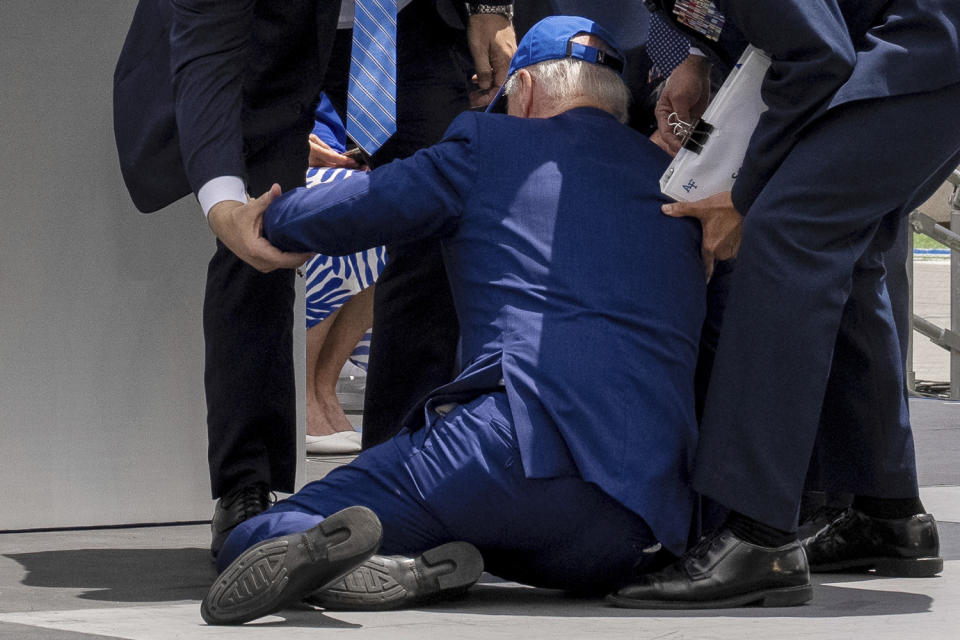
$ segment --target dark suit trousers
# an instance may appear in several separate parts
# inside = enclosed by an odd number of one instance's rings
[[[290,492],[294,491],[296,466],[296,396],[292,347],[293,309],[295,294],[293,270],[280,270],[264,274],[247,265],[217,240],[217,249],[208,266],[203,315],[205,346],[205,383],[208,417],[208,458],[213,496],[218,497],[237,487],[257,481],[265,482],[273,490]],[[309,131],[308,118],[305,129],[279,136],[263,153],[248,159],[248,188],[252,196],[260,195],[276,181],[286,190],[303,184],[307,159],[306,137]]]
[[[365,448],[384,441],[397,433],[402,418],[417,401],[430,390],[453,379],[456,371],[456,353],[459,329],[440,250],[439,240],[432,238],[408,244],[388,246],[388,261],[376,284],[373,326],[363,421],[363,444]],[[467,108],[473,70],[464,31],[449,27],[440,17],[430,0],[417,0],[398,15],[398,131],[374,156],[371,163],[375,166],[413,154],[417,149],[438,142],[454,117]]]
[[[899,498],[917,496],[913,443],[903,385],[902,359],[882,261],[907,213],[928,197],[960,162],[960,131],[953,125],[960,84],[933,92],[851,103],[833,109],[810,125],[748,212],[706,403],[694,474],[695,489],[731,508],[780,529],[792,530],[810,457],[818,431],[833,490],[878,497]]]

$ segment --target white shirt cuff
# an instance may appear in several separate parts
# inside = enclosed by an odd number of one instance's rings
[[[691,46],[689,50],[689,55],[694,55],[702,57],[706,57],[706,54],[700,49],[696,47],[692,46]]]
[[[197,197],[205,217],[209,214],[210,209],[218,203],[227,200],[232,200],[244,203],[248,201],[244,182],[239,176],[222,176],[211,179],[198,190]]]

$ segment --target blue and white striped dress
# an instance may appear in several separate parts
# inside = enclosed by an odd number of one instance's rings
[[[343,256],[329,256],[318,254],[306,263],[304,270],[306,282],[306,325],[308,329],[328,317],[345,303],[349,298],[375,282],[386,262],[386,250],[381,246],[360,252]],[[348,179],[355,171],[341,168],[313,168],[308,171],[306,187],[338,180]],[[350,356],[350,360],[365,370],[369,353],[370,335],[369,330]]]

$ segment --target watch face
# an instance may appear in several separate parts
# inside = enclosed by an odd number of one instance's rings
[[[725,22],[725,17],[717,9],[712,0],[677,0],[674,5],[673,12],[678,22],[714,41],[718,40]]]

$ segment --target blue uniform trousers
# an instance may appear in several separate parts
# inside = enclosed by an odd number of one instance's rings
[[[642,569],[652,560],[656,541],[643,519],[577,476],[530,480],[524,475],[505,393],[499,392],[481,396],[442,415],[434,414],[431,424],[414,432],[404,431],[386,442],[362,453],[355,461],[310,484],[266,512],[239,525],[229,536],[218,559],[221,571],[245,549],[260,541],[310,528],[327,516],[354,504],[371,508],[380,517],[384,532],[380,553],[414,555],[441,543],[462,540],[479,547],[489,572],[504,578],[538,586],[576,590],[604,589]]]
[[[694,488],[727,506],[780,529],[795,527],[798,503],[817,431],[830,475],[827,489],[875,497],[904,498],[918,495],[913,444],[903,386],[902,358],[885,276],[883,252],[889,250],[907,212],[927,198],[960,162],[960,131],[954,122],[960,84],[932,92],[849,103],[833,108],[808,127],[756,200],[744,220],[743,239],[734,275],[706,404],[695,465]]]

